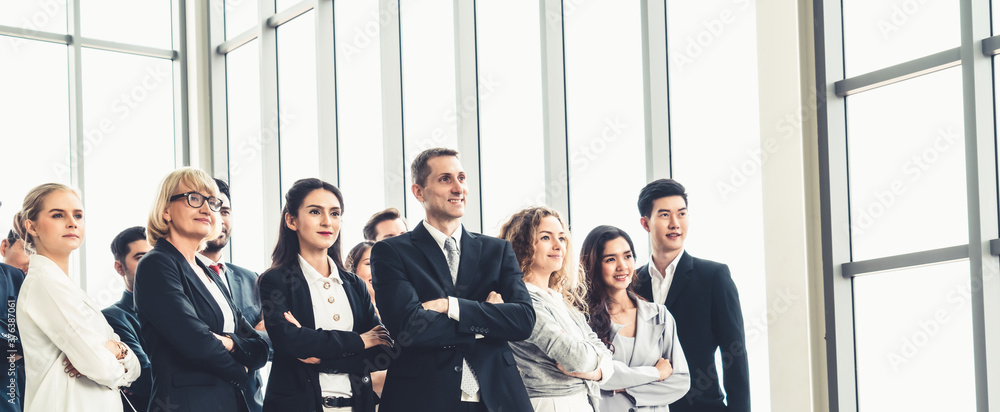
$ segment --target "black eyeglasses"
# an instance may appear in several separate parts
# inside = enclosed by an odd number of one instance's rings
[[[210,210],[214,212],[220,212],[222,205],[222,201],[214,196],[210,197],[206,197],[200,193],[192,191],[180,194],[174,195],[169,198],[169,201],[172,202],[181,198],[185,197],[189,206],[193,208],[200,208],[207,202]]]

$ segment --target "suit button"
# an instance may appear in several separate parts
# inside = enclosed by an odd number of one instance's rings
[[[368,383],[369,381],[369,377],[363,377],[362,380],[363,383]]]
[[[333,370],[332,373],[334,374],[338,374],[339,372],[339,370]]]
[[[457,366],[455,366],[454,369],[456,372],[461,373],[462,369],[461,365]]]

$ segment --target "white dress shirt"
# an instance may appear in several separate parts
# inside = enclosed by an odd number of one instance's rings
[[[224,322],[222,331],[231,334],[235,332],[235,319],[233,311],[221,288],[226,287],[228,292],[228,286],[219,285],[212,281],[209,275],[203,271],[197,269],[196,275],[203,283],[214,299],[217,306],[222,313]],[[196,254],[197,258],[207,261],[211,259],[203,258],[200,254]],[[217,276],[221,278],[225,278],[224,273]]]
[[[96,304],[55,262],[38,254],[31,256],[27,276],[20,290],[16,312],[16,320],[23,346],[27,382],[24,397],[25,412],[71,411],[78,412],[96,412],[121,411],[123,406],[118,388],[129,385],[139,377],[141,367],[134,353],[130,350],[124,359],[119,360],[104,346],[107,340],[120,341]],[[62,362],[68,358],[83,376],[76,378],[69,377]]]
[[[675,273],[677,264],[685,252],[683,248],[671,263],[666,266],[665,270],[666,274],[661,274],[657,268],[651,254],[648,266],[651,280],[651,285],[654,303],[664,304]]]
[[[225,262],[221,259],[217,261],[213,261],[209,258],[205,256],[200,253],[196,254],[196,258],[202,262],[206,266],[218,265],[222,265],[223,270],[218,274],[222,281],[222,282],[230,293],[232,293],[230,286],[229,286],[227,277],[225,274]]]
[[[450,235],[445,234],[428,223],[425,219],[422,223],[436,242],[444,255],[447,263],[448,253],[444,246],[448,237],[454,238],[459,260],[461,255],[461,234],[464,229],[462,225]],[[459,305],[456,297],[448,296],[449,304],[447,316],[457,322],[460,318]],[[480,399],[479,392],[470,395],[463,391],[461,393],[461,400],[465,402],[479,402]],[[475,338],[480,339],[485,336],[476,333]],[[467,364],[463,358],[463,365]]]
[[[354,326],[353,313],[336,265],[328,255],[327,259],[331,272],[330,277],[324,277],[299,254],[298,260],[309,289],[316,330],[329,330],[352,331]],[[348,374],[336,374],[320,372],[319,377],[322,396],[345,397],[352,397],[351,383]]]

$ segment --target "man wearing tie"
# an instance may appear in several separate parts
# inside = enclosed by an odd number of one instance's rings
[[[371,256],[376,293],[384,323],[395,339],[399,351],[388,370],[380,411],[528,411],[532,409],[508,342],[523,340],[530,336],[535,320],[530,298],[524,285],[520,268],[509,242],[465,231],[461,224],[468,193],[465,173],[454,149],[434,148],[420,153],[411,166],[413,181],[411,191],[424,207],[427,217],[410,232],[378,242],[373,247]]]
[[[255,325],[258,334],[267,340],[261,316],[261,307],[258,299],[255,295],[255,282],[259,274],[231,263],[223,263],[222,249],[229,243],[233,228],[231,201],[229,184],[220,179],[215,179],[219,191],[222,204],[220,211],[222,227],[222,232],[218,238],[207,243],[206,249],[196,256],[203,263],[218,274],[224,284],[229,290],[234,305],[251,324]],[[250,412],[261,412],[263,405],[262,378],[258,369],[248,390],[254,393],[253,402],[248,405]]]

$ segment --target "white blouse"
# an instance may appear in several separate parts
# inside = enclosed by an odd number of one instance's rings
[[[329,277],[324,277],[303,258],[299,255],[299,263],[309,287],[316,329],[329,330],[352,331],[354,326],[353,312],[337,268],[332,259],[327,257],[331,273]],[[348,374],[321,373],[319,379],[322,396],[345,397],[352,397],[351,383]]]
[[[24,397],[25,412],[75,411],[80,412],[101,412],[121,410],[123,406],[118,390],[120,386],[128,386],[139,377],[141,369],[136,357],[131,350],[123,360],[118,360],[104,347],[106,340],[120,340],[109,325],[95,302],[54,262],[44,256],[31,255],[28,274],[20,290],[16,312],[16,320],[23,346],[26,374],[26,387]],[[71,378],[64,370],[63,361],[68,358],[83,377]]]

